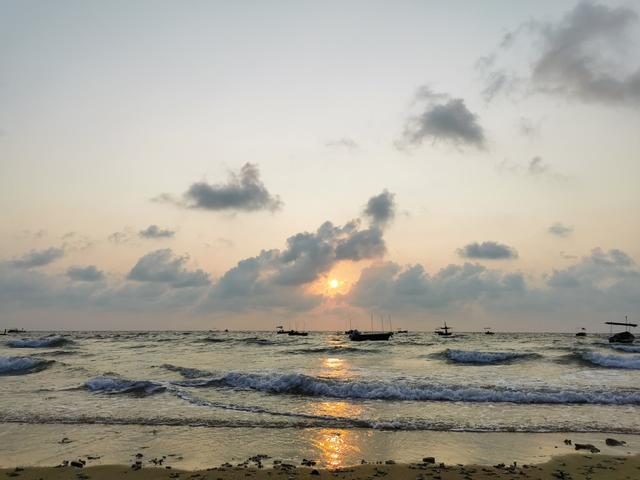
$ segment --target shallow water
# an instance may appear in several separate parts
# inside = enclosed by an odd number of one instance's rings
[[[546,334],[462,334],[448,339],[425,333],[396,334],[389,342],[350,342],[344,334],[312,333],[307,337],[291,337],[270,332],[41,332],[7,337],[0,343],[0,423],[139,425],[144,426],[191,426],[247,428],[340,429],[369,428],[377,430],[428,431],[614,432],[640,434],[640,354],[634,349],[611,348],[605,337],[590,336],[580,340],[572,335]]]

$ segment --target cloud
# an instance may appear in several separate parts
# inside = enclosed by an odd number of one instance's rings
[[[529,21],[506,35],[498,51],[486,58],[492,58],[491,62],[478,62],[484,73],[486,85],[485,89],[491,98],[500,93],[506,93],[512,85],[497,84],[497,78],[507,77],[515,78],[532,93],[541,93],[592,102],[638,106],[640,102],[640,66],[631,64],[637,57],[633,54],[636,49],[629,39],[632,28],[637,26],[639,17],[637,12],[629,6],[610,6],[583,0],[557,21]],[[526,50],[532,51],[532,55],[523,55],[522,51],[518,52],[519,57],[529,56],[534,59],[523,72],[517,73],[508,67],[496,67],[496,58],[503,59],[519,40],[523,43]]]
[[[83,266],[73,266],[68,269],[66,273],[67,277],[74,281],[93,282],[102,281],[105,277],[104,272],[98,270],[94,265],[82,267]]]
[[[136,235],[132,229],[127,227],[122,231],[115,232],[107,237],[109,241],[115,244],[125,244],[130,242],[136,238]]]
[[[359,278],[345,299],[351,305],[365,309],[412,313],[422,316],[426,312],[458,312],[471,306],[489,313],[494,319],[498,313],[506,313],[511,326],[514,319],[512,312],[517,312],[519,317],[535,318],[547,323],[546,328],[560,329],[567,328],[567,324],[557,324],[557,317],[549,312],[560,312],[573,319],[602,321],[602,311],[609,315],[620,312],[634,311],[640,308],[640,269],[635,261],[626,253],[616,249],[605,251],[596,247],[591,253],[565,269],[551,271],[543,285],[529,284],[522,273],[509,273],[475,264],[450,265],[431,275],[419,264],[403,266],[390,262],[379,263],[363,269]],[[522,323],[519,328],[527,328]]]
[[[199,287],[210,284],[209,275],[200,269],[193,271],[186,270],[185,265],[188,260],[186,256],[178,257],[174,255],[171,249],[162,249],[151,252],[140,258],[136,264],[128,274],[127,279],[142,282],[164,283],[174,288]]]
[[[390,311],[395,311],[443,309],[463,305],[485,299],[524,294],[526,288],[522,274],[511,274],[489,269],[480,265],[468,263],[461,265],[450,265],[442,269],[431,277],[420,264],[403,267],[390,261],[363,269],[359,278],[348,296],[348,300],[353,305],[369,309],[380,309]]]
[[[548,227],[547,231],[551,234],[560,237],[566,237],[573,233],[574,229],[573,227],[565,225],[559,222],[554,223]]]
[[[541,175],[549,171],[549,166],[545,164],[540,156],[537,156],[532,158],[529,162],[527,169],[528,173],[532,175]]]
[[[514,162],[506,159],[500,162],[496,165],[496,169],[500,172],[515,175],[523,175],[532,178],[548,181],[567,181],[571,178],[559,173],[555,172],[551,165],[539,156],[535,156],[525,163],[526,162]]]
[[[325,142],[325,146],[327,147],[344,148],[350,151],[353,151],[359,148],[359,146],[355,140],[349,137],[343,137],[338,139]]]
[[[513,259],[518,258],[518,254],[516,250],[509,246],[492,241],[486,241],[481,243],[473,242],[457,250],[458,255],[462,257],[474,259],[488,259],[492,260],[499,259]]]
[[[389,192],[386,189],[378,195],[371,197],[368,201],[364,210],[364,215],[370,219],[373,225],[384,227],[395,217],[396,210],[395,195]]]
[[[261,251],[258,255],[240,260],[236,266],[225,272],[213,288],[208,300],[203,306],[204,311],[223,310],[251,310],[259,308],[289,308],[297,311],[312,308],[320,304],[322,300],[322,296],[305,291],[305,287],[319,279],[326,274],[339,262],[355,262],[380,258],[387,252],[382,228],[376,225],[366,228],[361,228],[361,221],[357,219],[338,227],[328,220],[313,232],[301,232],[287,238],[285,250],[270,249]],[[393,201],[393,195],[386,191],[373,198],[383,198],[387,201]],[[388,219],[392,207],[388,205],[389,209],[385,213]]]
[[[205,182],[194,182],[183,195],[182,200],[176,199],[169,194],[164,193],[155,198],[154,201],[173,204],[186,208],[216,211],[257,211],[262,210],[277,211],[283,206],[279,196],[271,194],[261,180],[258,166],[247,162],[238,173],[231,172],[227,184],[209,184]]]
[[[23,269],[35,268],[45,266],[63,257],[64,255],[64,249],[52,247],[44,250],[32,250],[21,257],[10,262],[13,267]]]
[[[415,98],[415,103],[421,106],[421,113],[406,120],[401,142],[396,142],[399,149],[408,146],[419,146],[426,140],[430,140],[434,144],[440,142],[447,143],[456,147],[469,146],[484,149],[486,142],[484,130],[478,121],[478,116],[470,111],[462,98],[453,98],[446,94],[433,92],[427,87],[422,87],[418,92]]]
[[[140,237],[149,239],[168,238],[174,237],[175,231],[167,229],[163,229],[154,224],[152,224],[145,229],[140,231],[139,234]]]

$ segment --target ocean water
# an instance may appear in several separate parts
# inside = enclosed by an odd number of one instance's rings
[[[313,332],[307,337],[291,337],[268,332],[37,332],[0,337],[0,424],[171,426],[192,427],[256,428],[268,436],[277,429],[368,429],[375,431],[567,432],[591,432],[640,434],[640,345],[611,346],[604,335],[581,338],[560,334],[460,334],[448,339],[425,333],[396,334],[389,342],[352,342],[343,334]]]

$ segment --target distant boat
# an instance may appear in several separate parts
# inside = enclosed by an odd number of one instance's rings
[[[6,329],[6,333],[12,334],[13,333],[23,333],[25,332],[24,328],[22,329],[12,328],[7,330]]]
[[[492,331],[491,327],[485,327],[484,330],[484,334],[487,335],[493,335],[496,333]]]
[[[290,332],[284,330],[283,327],[284,326],[277,326],[276,334],[286,334]]]
[[[290,330],[287,332],[289,336],[308,336],[308,332],[303,331]]]
[[[575,334],[576,337],[587,337],[586,330],[583,326],[580,331]]]
[[[390,337],[393,336],[393,332],[372,332],[366,333],[360,332],[356,329],[349,335],[350,341],[382,341],[389,340]]]
[[[409,332],[407,331],[409,330],[405,329],[398,328],[395,333],[402,334],[406,334]]]
[[[7,335],[7,331],[5,328],[4,330],[1,334],[0,332],[0,335]]]
[[[630,332],[630,328],[637,327],[637,324],[631,323],[628,322],[627,316],[625,316],[625,322],[605,322],[605,324],[612,325],[621,326],[625,326],[625,331],[616,333],[609,337],[609,343],[624,343],[626,344],[633,343],[636,337]]]
[[[445,320],[443,327],[438,328],[433,332],[440,336],[450,336],[453,334],[448,330],[452,330],[452,327],[448,327]]]
[[[343,334],[350,335],[357,330],[353,329],[349,329],[344,332],[345,333]]]

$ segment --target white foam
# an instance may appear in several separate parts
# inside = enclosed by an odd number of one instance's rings
[[[640,345],[634,345],[614,344],[610,344],[610,347],[621,351],[627,352],[640,353]]]

